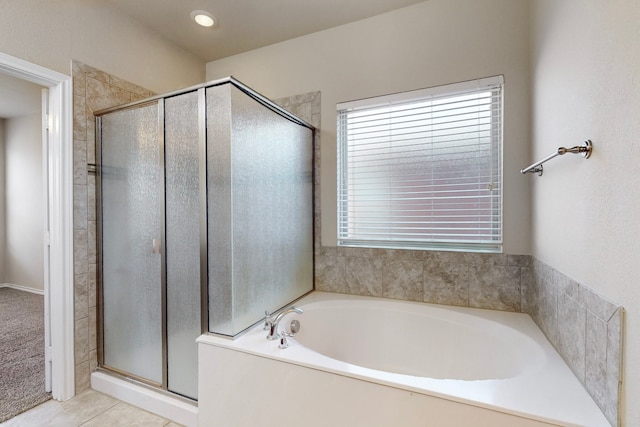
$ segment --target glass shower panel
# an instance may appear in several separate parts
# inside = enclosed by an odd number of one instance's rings
[[[231,112],[229,108],[231,102],[229,89],[226,85],[208,88],[206,93],[207,137],[207,184],[208,282],[209,316],[209,331],[233,336],[233,322],[232,253],[231,156]]]
[[[160,243],[162,237],[163,183],[163,170],[158,119],[158,103],[151,103],[109,114],[101,118],[102,272],[103,306],[103,361],[106,366],[158,384],[163,382],[162,344],[163,340],[162,293],[162,259]]]
[[[192,92],[165,99],[165,159],[166,181],[166,254],[167,294],[167,337],[168,389],[191,398],[197,398],[197,345],[195,341],[202,331],[201,311],[200,242],[199,135],[198,92]]]
[[[313,289],[313,230],[312,161],[313,131],[294,123],[268,108],[231,84],[207,88],[207,138],[209,265],[209,329],[213,332],[228,335],[235,335],[260,320],[264,315],[264,310],[274,311]]]

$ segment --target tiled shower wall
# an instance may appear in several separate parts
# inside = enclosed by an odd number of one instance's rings
[[[74,60],[72,67],[73,89],[73,118],[74,196],[73,206],[74,210],[74,288],[75,352],[75,392],[79,393],[90,387],[90,374],[97,368],[96,280],[97,262],[95,176],[88,173],[87,164],[95,164],[95,125],[93,112],[102,109],[142,99],[153,95],[152,92]]]
[[[618,399],[620,387],[623,309],[529,255],[491,254],[336,247],[323,247],[320,241],[320,132],[316,131],[314,153],[315,252],[315,285],[317,290],[424,302],[529,313],[577,376],[613,425],[618,425]],[[93,111],[151,96],[150,92],[80,63],[74,62],[74,209],[76,332],[76,393],[89,387],[89,375],[97,365],[96,342],[96,305],[95,177],[87,174],[86,163],[95,163],[95,152]],[[320,91],[276,100],[278,104],[320,129]]]

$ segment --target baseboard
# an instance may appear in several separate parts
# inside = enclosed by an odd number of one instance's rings
[[[44,290],[38,289],[33,288],[9,283],[0,283],[0,288],[5,288],[5,287],[36,294],[40,295],[44,295]]]
[[[170,420],[188,427],[196,427],[198,422],[198,409],[196,405],[187,403],[177,398],[173,398],[163,393],[160,393],[143,386],[118,378],[103,372],[95,372],[91,374],[91,387],[95,390]]]

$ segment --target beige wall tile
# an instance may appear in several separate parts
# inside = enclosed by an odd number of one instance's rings
[[[74,315],[76,320],[88,317],[88,273],[80,274],[74,276]]]
[[[88,202],[87,185],[74,185],[73,192],[73,204],[74,230],[87,230],[87,216]]]
[[[73,101],[74,102],[73,109],[73,136],[74,140],[86,140],[86,122],[85,118],[86,104],[86,97],[74,94]]]
[[[469,306],[469,300],[470,265],[443,262],[424,261],[424,302],[460,306]]]
[[[88,360],[75,366],[75,392],[77,393],[85,391],[90,389],[90,363]]]
[[[73,180],[74,184],[87,185],[87,142],[84,140],[80,140],[74,139],[74,148],[73,156],[74,168],[74,173]]]
[[[97,217],[97,210],[96,199],[96,176],[92,174],[87,176],[87,195],[88,199],[87,206],[87,221],[96,221]]]
[[[81,364],[88,361],[89,346],[88,345],[88,318],[87,317],[75,320],[74,345],[75,363],[76,367]],[[76,382],[78,379],[78,375],[76,375]],[[80,373],[77,370],[76,373]]]
[[[316,255],[315,260],[315,285],[317,290],[332,292],[345,293],[346,291],[345,268],[345,258],[343,257],[320,255]]]
[[[97,221],[88,221],[87,225],[88,227],[88,245],[87,260],[89,264],[97,264],[97,234],[96,236],[97,231],[96,229],[97,225]]]
[[[382,296],[389,298],[412,301],[423,301],[424,294],[423,277],[423,261],[399,260],[385,260],[383,263],[383,273],[382,280],[383,292]]]
[[[482,308],[516,312],[521,312],[520,268],[497,265],[491,265],[482,264],[470,266],[469,283],[469,306],[478,308]]]
[[[122,89],[111,86],[106,82],[87,77],[87,87],[86,106],[89,111],[93,112],[107,108],[128,103],[131,101],[131,93]]]
[[[109,75],[109,83],[110,85],[124,90],[130,93],[139,97],[145,98],[150,97],[154,95],[154,93],[146,89],[122,79],[112,75]]]
[[[558,293],[558,312],[557,316],[558,326],[558,343],[557,348],[579,380],[584,383],[585,379],[586,326],[586,310],[574,300],[562,292]]]
[[[94,307],[94,309],[89,310],[88,315],[88,348],[90,352],[97,350],[97,313]]]
[[[86,273],[88,269],[87,258],[87,244],[88,246],[87,229],[83,230],[74,230],[74,273],[79,274]]]
[[[607,362],[607,324],[592,313],[586,312],[586,341],[585,364],[585,386],[587,390],[594,398],[596,402],[606,402]]]
[[[346,287],[347,293],[359,295],[372,296],[382,296],[382,275],[383,263],[382,259],[349,257],[346,259],[345,270]]]
[[[96,307],[97,303],[96,293],[97,289],[97,264],[88,264],[87,283],[87,293],[88,297],[87,298],[89,307]]]

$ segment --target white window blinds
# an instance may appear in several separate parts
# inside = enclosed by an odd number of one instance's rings
[[[419,248],[501,252],[502,234],[502,76],[345,103],[338,104],[338,244],[348,246]]]

